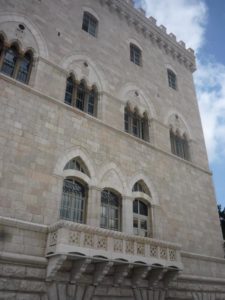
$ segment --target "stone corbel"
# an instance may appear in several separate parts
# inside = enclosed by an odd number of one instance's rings
[[[134,270],[132,278],[132,284],[135,288],[136,287],[140,286],[141,281],[145,279],[147,276],[149,272],[152,268],[149,266],[139,266],[141,267],[136,267]]]
[[[96,269],[93,278],[93,285],[96,286],[100,284],[104,278],[106,276],[113,265],[113,263],[112,261],[108,261],[106,262],[102,262],[96,263]]]
[[[179,274],[179,269],[173,268],[168,268],[168,271],[164,274],[163,279],[163,284],[165,288],[167,288],[170,282],[177,279],[177,278]]]
[[[91,262],[92,260],[90,258],[86,258],[74,262],[73,265],[71,273],[71,277],[70,281],[71,283],[75,283],[79,280],[82,275],[86,270],[88,266]]]
[[[124,278],[128,275],[129,271],[133,268],[133,265],[131,264],[125,264],[117,266],[115,271],[114,278],[114,286],[118,286],[122,283]]]
[[[150,275],[148,280],[149,282],[149,286],[152,287],[156,286],[162,278],[164,275],[164,273],[168,270],[161,267],[156,267],[158,268],[154,268],[150,271]]]
[[[60,269],[62,266],[64,262],[67,258],[67,255],[59,255],[51,257],[48,260],[47,272],[46,277],[46,281],[52,281],[54,280],[57,273]]]

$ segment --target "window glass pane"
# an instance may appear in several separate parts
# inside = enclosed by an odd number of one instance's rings
[[[148,214],[148,208],[146,204],[145,204],[141,201],[139,201],[139,212],[142,216],[143,215],[147,216]]]
[[[138,219],[134,218],[133,221],[133,226],[134,228],[138,228]]]
[[[129,116],[127,111],[125,108],[124,121],[125,131],[128,132],[129,132]]]
[[[136,46],[131,44],[130,47],[130,60],[134,63],[138,65],[141,65],[141,50]]]
[[[96,95],[94,91],[91,91],[88,98],[88,112],[90,115],[94,115],[94,107],[96,96]]]
[[[83,30],[91,34],[91,35],[96,37],[97,33],[97,28],[98,22],[95,18],[95,17],[90,14],[85,12],[83,16],[83,20],[82,27]]]
[[[64,219],[76,222],[82,223],[84,222],[84,218],[85,198],[85,190],[84,186],[74,180],[68,179],[64,181],[63,188],[63,192],[61,204],[60,215],[61,218]]]
[[[101,227],[102,227],[114,230],[118,230],[119,228],[119,201],[117,197],[117,195],[112,192],[107,190],[103,190],[101,196]],[[104,217],[105,219],[102,218]]]
[[[168,70],[168,82],[170,87],[174,89],[176,89],[176,75],[170,70]]]
[[[81,83],[78,87],[77,93],[76,106],[79,109],[83,111],[84,109],[85,92],[85,87],[83,83]]]
[[[24,83],[27,83],[28,78],[30,69],[31,62],[31,58],[30,55],[25,55],[25,56],[20,63],[19,70],[17,76],[17,80],[18,80]]]
[[[138,200],[134,200],[133,203],[133,211],[134,213],[138,213]]]
[[[16,49],[12,48],[6,50],[2,66],[1,72],[7,75],[12,77],[14,72],[14,69],[16,64],[17,58],[17,53]]]
[[[141,220],[140,223],[140,228],[146,230],[147,230],[147,221],[145,220]]]
[[[71,77],[70,76],[67,80],[66,88],[65,99],[65,103],[70,104],[68,105],[72,105],[73,92],[74,86],[73,78]]]

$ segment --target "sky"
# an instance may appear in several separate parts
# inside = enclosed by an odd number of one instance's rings
[[[173,32],[177,37],[177,41],[182,40],[186,43],[187,48],[194,48],[197,62],[197,70],[194,74],[195,85],[205,139],[208,154],[210,170],[212,171],[217,203],[225,207],[225,38],[224,34],[225,26],[225,0],[135,0],[135,6],[144,8],[147,16],[153,16],[157,21],[157,25],[163,25],[167,27],[167,33]]]

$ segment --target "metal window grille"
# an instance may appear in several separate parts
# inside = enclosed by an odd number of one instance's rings
[[[101,196],[101,221],[100,225],[103,229],[104,228],[117,231],[120,230],[120,209],[119,200],[117,196],[118,195],[116,195],[110,191],[106,190],[103,190]]]
[[[88,114],[93,115],[94,115],[94,109],[95,105],[96,93],[93,91],[91,91],[88,98]]]
[[[85,200],[85,187],[76,181],[74,180],[65,179],[67,180],[64,180],[62,197],[60,213],[60,217],[63,219],[71,221],[80,223],[84,223]]]
[[[81,110],[83,111],[84,109],[85,93],[86,95],[85,87],[83,83],[79,83],[81,84],[78,87],[77,92],[76,107]]]

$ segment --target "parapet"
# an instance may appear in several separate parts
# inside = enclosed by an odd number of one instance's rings
[[[133,25],[139,33],[143,34],[145,38],[149,38],[152,42],[157,44],[160,49],[164,50],[166,54],[170,55],[182,64],[192,72],[196,70],[195,54],[193,49],[190,48],[186,49],[186,44],[182,41],[177,41],[176,36],[172,33],[167,34],[167,28],[163,25],[157,26],[157,20],[151,16],[147,19],[145,12],[142,8],[135,8],[133,0],[99,0],[102,5],[108,5],[113,12],[113,10],[127,21],[129,25]]]

